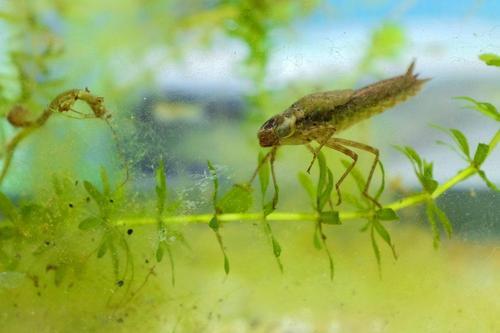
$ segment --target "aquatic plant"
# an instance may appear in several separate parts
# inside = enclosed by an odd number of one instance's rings
[[[318,174],[315,186],[310,175],[303,173],[298,174],[298,181],[306,191],[311,201],[313,212],[292,212],[276,211],[279,201],[279,189],[275,175],[275,154],[259,154],[256,172],[247,183],[234,185],[220,196],[217,169],[208,161],[208,168],[213,184],[212,202],[214,214],[176,215],[176,198],[168,197],[164,162],[160,161],[156,170],[156,190],[157,201],[156,218],[141,217],[137,219],[118,212],[120,204],[114,197],[117,192],[112,189],[105,169],[101,170],[101,190],[89,181],[83,181],[83,188],[74,188],[65,180],[54,179],[54,197],[43,204],[32,202],[15,204],[5,194],[1,194],[0,210],[6,219],[0,229],[0,262],[5,270],[16,270],[22,259],[15,255],[23,247],[33,248],[32,253],[37,256],[59,250],[52,240],[47,240],[46,235],[56,235],[61,228],[66,229],[76,228],[85,231],[99,231],[101,241],[94,250],[98,259],[110,254],[117,284],[122,285],[127,278],[133,279],[133,257],[127,240],[119,229],[122,224],[128,226],[158,224],[158,245],[155,256],[158,262],[162,261],[164,251],[167,252],[172,272],[172,284],[175,284],[174,259],[171,247],[179,240],[186,241],[180,232],[173,229],[175,224],[205,223],[214,231],[224,257],[224,271],[229,274],[229,260],[223,240],[223,226],[229,222],[248,221],[261,221],[280,269],[284,271],[280,258],[282,248],[272,230],[270,222],[312,221],[315,225],[313,243],[316,248],[325,250],[328,258],[331,279],[334,275],[334,263],[323,228],[332,225],[337,226],[350,220],[367,220],[366,224],[360,230],[369,232],[374,254],[380,267],[381,257],[377,238],[386,243],[397,259],[395,244],[384,224],[399,219],[396,211],[424,203],[427,217],[432,231],[434,247],[439,247],[442,227],[449,238],[452,233],[452,223],[436,203],[436,199],[457,184],[476,174],[494,191],[500,190],[488,179],[481,166],[500,141],[500,129],[496,132],[488,143],[479,143],[473,151],[465,134],[454,128],[449,129],[437,127],[452,139],[453,143],[440,142],[460,154],[467,165],[450,179],[440,182],[433,177],[433,163],[425,160],[411,146],[397,147],[409,160],[416,176],[422,187],[422,191],[384,204],[379,208],[364,196],[348,194],[349,200],[359,208],[351,211],[340,210],[332,205],[333,191],[333,173],[327,165],[323,153],[318,154]],[[25,118],[25,112],[20,106],[9,113],[9,121],[22,129],[6,144],[2,180],[6,175],[14,152],[21,140],[34,130],[43,125],[54,112],[69,112],[76,101],[81,100],[89,105],[95,118],[103,118],[106,113],[102,98],[96,97],[87,90],[70,90],[59,95],[53,100],[39,118],[32,121]],[[470,103],[466,106],[499,122],[499,113],[492,104],[478,101],[470,97],[459,97],[456,99]],[[87,213],[88,208],[80,209],[76,215],[69,211],[78,206],[73,198],[67,205],[68,193],[76,192],[76,197],[84,195],[87,205],[92,202],[96,205],[97,212]],[[260,183],[261,211],[249,212],[255,195],[252,184],[257,175]],[[60,262],[48,264],[55,272],[55,283],[60,284],[69,263]],[[360,172],[355,169],[352,175],[361,194],[366,181]],[[267,200],[270,181],[274,188],[271,198]],[[82,221],[75,225],[67,222],[79,217]],[[383,182],[375,198],[380,197],[384,187]],[[125,258],[125,266],[121,267],[121,257]],[[127,194],[121,193],[122,202]],[[350,163],[343,160],[345,167]]]
[[[489,141],[472,145],[466,134],[457,129],[437,128],[451,138],[444,145],[459,153],[464,159],[464,165],[451,179],[439,180],[434,178],[434,165],[409,146],[395,147],[409,159],[410,165],[422,187],[421,191],[393,199],[380,200],[381,209],[361,195],[367,180],[357,167],[350,175],[356,187],[343,192],[344,202],[350,206],[335,207],[334,172],[325,153],[320,153],[311,175],[300,171],[296,181],[305,191],[293,193],[302,199],[309,198],[310,209],[305,211],[289,211],[280,206],[284,184],[278,184],[276,174],[283,172],[280,157],[263,150],[256,157],[255,172],[243,181],[229,184],[216,157],[211,157],[202,177],[210,189],[196,198],[202,212],[185,209],[188,200],[182,195],[183,187],[166,177],[170,160],[159,159],[154,166],[154,184],[145,181],[143,190],[137,192],[132,181],[143,182],[132,174],[125,185],[115,180],[109,168],[102,166],[92,179],[83,177],[78,180],[66,176],[55,167],[51,185],[35,196],[18,197],[6,191],[6,183],[18,165],[11,158],[29,144],[25,140],[58,119],[57,125],[81,123],[78,119],[66,119],[62,117],[95,118],[97,123],[107,121],[106,115],[117,115],[116,101],[103,93],[110,105],[93,93],[99,88],[66,90],[56,76],[48,70],[50,62],[58,59],[60,49],[55,46],[45,48],[38,54],[18,51],[11,59],[21,76],[13,81],[22,83],[19,96],[15,97],[1,85],[0,98],[8,120],[14,127],[5,132],[2,180],[6,180],[0,190],[0,211],[3,217],[0,223],[0,290],[10,290],[27,282],[31,283],[38,294],[54,286],[65,295],[75,283],[86,283],[85,277],[94,274],[92,290],[106,290],[107,305],[117,312],[147,288],[150,278],[162,269],[170,271],[169,280],[159,280],[168,288],[179,283],[178,275],[186,261],[181,259],[184,249],[191,249],[192,235],[186,232],[190,225],[201,224],[199,230],[206,228],[221,254],[221,275],[237,272],[230,264],[239,254],[231,245],[228,224],[258,225],[268,243],[270,258],[276,261],[277,269],[287,275],[292,269],[283,257],[290,249],[280,236],[278,225],[311,224],[311,249],[322,250],[325,257],[325,271],[331,279],[343,268],[335,265],[340,245],[326,237],[341,228],[343,224],[357,224],[366,234],[380,272],[384,244],[396,259],[398,238],[390,234],[392,224],[404,218],[400,210],[423,206],[431,229],[434,247],[439,247],[443,232],[450,238],[453,224],[436,200],[452,188],[470,177],[478,175],[493,192],[498,190],[481,168],[500,142],[500,131],[495,132]],[[282,92],[275,92],[279,97],[270,99],[271,92],[262,85],[269,58],[270,31],[290,20],[290,16],[280,14],[282,9],[272,1],[264,2],[262,10],[241,14],[256,1],[229,2],[225,5],[217,5],[198,14],[189,13],[165,23],[174,31],[167,37],[172,39],[187,26],[202,31],[202,36],[214,33],[206,27],[224,24],[228,34],[243,42],[249,50],[244,69],[257,89],[248,96],[254,107],[249,117],[254,137],[255,123],[274,111],[275,100],[288,100],[290,96]],[[374,70],[376,61],[393,58],[405,43],[405,34],[399,25],[386,23],[376,29],[356,71],[342,83],[349,87],[363,75]],[[493,104],[470,97],[458,97],[456,103],[477,111],[498,123],[500,114]],[[488,54],[480,57],[488,66],[498,66],[498,55]],[[53,36],[40,20],[34,19],[32,29]],[[104,41],[100,51],[115,53],[112,44]],[[112,138],[119,144],[128,138],[120,133]],[[82,115],[76,103],[91,110]],[[375,196],[378,201],[384,188],[383,182]],[[270,10],[275,11],[270,20],[263,16]],[[153,12],[145,12],[159,20],[164,18]],[[113,79],[103,74],[103,85]],[[119,146],[114,155],[119,158],[122,153]],[[244,28],[234,32],[234,24]],[[129,161],[124,161],[123,168],[127,168]],[[341,161],[345,168],[350,161]],[[196,258],[196,250],[190,253]]]

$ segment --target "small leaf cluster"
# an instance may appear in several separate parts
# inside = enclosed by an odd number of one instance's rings
[[[171,270],[171,281],[172,285],[175,285],[175,266],[172,248],[173,243],[177,240],[182,241],[187,247],[187,243],[181,231],[175,230],[164,222],[164,216],[165,212],[172,213],[177,208],[177,203],[174,202],[169,205],[166,205],[167,201],[167,183],[165,173],[165,162],[161,158],[155,171],[156,187],[155,185],[156,199],[156,215],[158,230],[158,246],[155,255],[157,262],[162,262],[166,250],[169,261]]]
[[[390,221],[399,220],[399,217],[393,209],[387,207],[378,209],[375,211],[372,210],[372,203],[364,196],[357,198],[347,194],[346,199],[360,209],[367,210],[373,212],[368,215],[366,224],[361,229],[362,232],[369,231],[373,251],[376,259],[380,275],[381,273],[381,257],[376,235],[378,235],[391,249],[394,259],[397,259],[396,248],[388,231],[383,224],[384,221]],[[350,174],[353,178],[356,184],[357,189],[361,192],[363,191],[366,185],[366,181],[358,168],[353,168]],[[378,200],[382,193],[385,187],[385,171],[382,163],[379,160],[379,164],[382,175],[382,181],[378,190],[374,198]],[[350,166],[350,162],[346,160],[342,160],[342,163],[346,168]]]
[[[209,227],[214,231],[218,243],[224,258],[224,270],[226,274],[229,274],[230,268],[229,260],[223,242],[222,237],[219,230],[221,226],[218,216],[223,213],[222,209],[218,206],[218,202],[219,181],[217,171],[216,169],[210,161],[207,161],[208,169],[212,178],[213,184],[213,188],[212,203],[214,211],[214,215],[209,222]]]
[[[121,285],[128,275],[133,276],[133,265],[132,254],[127,240],[121,232],[112,222],[112,216],[115,210],[115,201],[113,197],[115,193],[111,188],[111,185],[105,168],[101,167],[100,175],[102,186],[102,191],[89,181],[84,181],[83,185],[88,195],[88,201],[93,203],[97,206],[98,212],[83,219],[78,225],[79,229],[86,232],[97,232],[101,234],[101,240],[96,252],[97,258],[102,258],[109,253],[112,263],[114,275],[117,282],[122,281]],[[121,258],[122,254],[125,258],[125,263],[122,268]]]
[[[379,274],[381,274],[381,259],[380,250],[375,235],[377,234],[390,248],[392,252],[394,259],[397,259],[397,255],[396,251],[395,246],[388,231],[383,224],[382,221],[391,221],[399,219],[398,215],[390,208],[380,208],[376,213],[369,221],[362,230],[368,230],[369,228],[372,248],[376,258],[379,270]]]
[[[89,207],[93,199],[98,201],[102,207],[106,200],[102,192],[89,182],[85,182],[83,187],[78,183],[66,178],[61,178],[54,176],[52,180],[53,191],[45,194],[43,204],[26,201],[13,202],[6,194],[0,193],[0,210],[5,219],[0,222],[0,266],[4,269],[22,271],[26,269],[23,265],[25,259],[34,258],[36,263],[36,267],[30,267],[29,275],[35,276],[38,269],[54,274],[54,282],[58,287],[63,282],[71,271],[75,274],[79,274],[82,270],[83,259],[80,252],[85,249],[78,244],[66,242],[67,235],[77,232],[77,236],[82,232],[101,232],[105,234],[105,222],[102,216],[110,216],[110,209],[104,208],[96,215],[89,216]],[[100,254],[108,250],[109,243],[105,242],[106,246],[101,243],[96,251]],[[102,170],[102,178],[107,179],[106,173]],[[115,267],[119,266],[117,258],[114,262]],[[109,186],[105,185],[106,191],[109,191]],[[80,221],[76,225],[72,222]]]
[[[421,184],[426,193],[432,194],[439,184],[434,178],[433,173],[433,163],[429,162],[422,158],[420,156],[412,147],[406,146],[403,147],[397,146],[395,147],[404,154],[411,161],[414,172]]]
[[[480,112],[484,115],[491,118],[496,121],[500,121],[500,113],[494,105],[488,102],[484,102],[478,101],[470,97],[464,96],[460,96],[455,98],[455,99],[467,101],[471,103],[471,104],[465,106],[465,108],[475,110]]]
[[[439,208],[435,200],[436,196],[434,193],[440,184],[433,177],[433,164],[428,162],[424,159],[411,147],[406,146],[404,147],[395,147],[400,151],[411,161],[414,171],[422,186],[426,195],[426,207],[425,212],[433,234],[433,244],[435,248],[439,247],[440,241],[440,232],[438,224],[442,226],[448,237],[451,237],[453,228],[451,223],[444,211]],[[454,128],[444,128],[436,125],[432,125],[452,139],[452,143],[446,142],[440,140],[436,142],[448,147],[455,152],[468,164],[467,168],[474,170],[491,190],[499,191],[498,187],[488,179],[485,172],[480,168],[490,153],[490,145],[495,146],[500,140],[500,129],[495,135],[489,144],[479,142],[473,154],[470,146],[469,141],[464,133],[458,129]],[[468,101],[472,104],[466,107],[472,109],[481,113],[496,121],[500,121],[500,115],[495,106],[487,102],[480,102],[470,97],[462,96],[455,99]]]
[[[262,221],[264,232],[270,241],[272,246],[273,254],[280,269],[283,273],[283,266],[280,259],[282,249],[277,239],[274,235],[270,224],[267,220],[267,216],[272,213],[275,209],[279,199],[279,188],[274,173],[274,167],[269,159],[269,155],[264,155],[261,151],[258,156],[258,164],[259,168],[258,173],[261,193]],[[270,200],[266,201],[266,195],[268,191],[270,177],[272,181],[274,189],[273,195]]]
[[[478,174],[483,180],[488,187],[493,190],[498,191],[498,189],[495,184],[490,181],[487,177],[484,171],[480,169],[481,166],[486,159],[488,155],[490,149],[488,144],[482,143],[478,143],[475,151],[473,156],[471,155],[471,151],[468,140],[464,134],[460,130],[452,128],[448,129],[443,128],[438,126],[434,126],[451,137],[455,145],[450,144],[442,141],[438,141],[439,144],[442,144],[447,146],[454,151],[471,166],[477,169]],[[478,111],[482,112],[479,108]]]
[[[452,228],[448,218],[447,218],[445,213],[438,207],[435,201],[432,197],[432,195],[439,185],[433,176],[433,162],[428,162],[419,155],[413,148],[408,146],[402,147],[395,147],[405,155],[406,155],[412,164],[415,174],[423,187],[424,191],[428,196],[426,203],[426,211],[428,219],[433,235],[434,242],[433,243],[435,248],[439,247],[440,239],[440,232],[437,223],[438,220],[445,230],[448,236],[450,237],[452,232]]]
[[[329,167],[328,167],[323,153],[319,152],[317,156],[319,172],[317,185],[315,187],[310,177],[304,173],[299,173],[298,177],[299,181],[309,195],[313,209],[316,211],[317,215],[313,238],[313,245],[319,250],[324,249],[329,262],[330,278],[333,279],[334,273],[334,265],[333,258],[326,242],[327,238],[323,231],[323,224],[334,225],[342,224],[339,217],[339,212],[333,209],[332,199],[331,199],[334,186],[333,174]]]

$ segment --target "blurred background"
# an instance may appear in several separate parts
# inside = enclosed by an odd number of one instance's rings
[[[419,184],[407,159],[392,146],[411,145],[434,165],[435,178],[442,182],[467,166],[458,155],[435,141],[449,139],[430,124],[463,130],[472,145],[489,141],[499,125],[463,107],[466,103],[452,98],[465,95],[500,106],[500,71],[479,61],[479,53],[500,53],[500,2],[492,0],[436,1],[426,0],[291,1],[251,0],[154,0],[16,1],[0,0],[0,112],[5,116],[14,105],[23,104],[36,118],[57,94],[68,89],[87,87],[105,100],[116,135],[98,119],[77,120],[57,115],[20,145],[1,191],[18,201],[45,197],[54,174],[72,179],[98,181],[101,166],[108,168],[113,183],[120,183],[128,166],[131,176],[126,188],[135,207],[154,193],[154,170],[160,158],[165,159],[168,184],[181,203],[179,214],[210,212],[211,183],[207,177],[206,160],[211,160],[220,172],[223,188],[248,179],[256,165],[259,149],[256,133],[262,123],[304,95],[316,91],[362,87],[377,80],[404,73],[413,58],[421,78],[433,78],[415,98],[342,133],[342,137],[379,147],[389,183],[383,202],[419,190]],[[179,253],[181,282],[174,290],[166,285],[167,266],[138,300],[130,314],[135,329],[140,329],[141,306],[154,314],[149,329],[168,332],[471,332],[494,332],[500,330],[498,318],[500,283],[500,195],[489,190],[477,176],[471,178],[440,198],[438,202],[454,224],[456,234],[437,251],[432,249],[432,236],[419,209],[404,211],[400,225],[390,227],[401,257],[396,263],[383,251],[383,279],[379,279],[375,260],[365,235],[357,233],[362,222],[328,231],[337,261],[337,279],[330,283],[324,257],[311,246],[308,222],[274,226],[283,244],[285,272],[282,276],[275,267],[268,245],[258,229],[238,223],[223,230],[233,262],[232,275],[224,278],[217,247],[209,228],[186,227],[194,249]],[[297,182],[297,173],[306,169],[311,158],[305,147],[286,147],[279,152],[276,167],[282,193],[278,210],[310,211],[306,195]],[[78,308],[101,324],[83,326],[87,330],[119,329],[112,314],[94,315],[90,301]],[[52,304],[55,315],[45,322],[49,331],[63,331],[82,323],[73,316],[68,327],[56,320],[68,314]],[[500,184],[500,152],[496,151],[483,166],[492,183]],[[339,153],[324,151],[335,174],[342,172]],[[6,121],[0,123],[0,139],[4,144],[16,130]],[[371,156],[360,155],[361,170],[368,170]],[[14,316],[3,311],[4,317],[15,327]],[[38,309],[27,297],[23,306]],[[140,208],[131,215],[145,214]]]

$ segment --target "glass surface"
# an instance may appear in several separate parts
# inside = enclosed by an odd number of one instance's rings
[[[389,332],[500,332],[500,194],[499,114],[500,97],[500,1],[363,0],[355,1],[191,0],[0,1],[0,193],[0,332]],[[318,97],[309,93],[338,91]],[[373,166],[371,184],[363,195]],[[373,163],[378,150],[381,163]],[[288,112],[261,126],[273,116]]]

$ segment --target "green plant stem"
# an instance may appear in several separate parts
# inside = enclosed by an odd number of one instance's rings
[[[22,141],[42,125],[35,124],[35,125],[23,129],[19,132],[10,140],[6,146],[4,156],[4,161],[2,169],[0,173],[0,185],[1,185],[9,170],[15,150],[21,141]]]
[[[457,184],[467,179],[478,172],[479,169],[474,165],[470,165],[445,182],[438,186],[432,194],[425,192],[418,193],[385,205],[384,208],[390,208],[396,211],[425,202],[431,199],[435,199]],[[266,217],[267,221],[279,222],[308,221],[315,222],[318,218],[318,214],[314,213],[273,212]],[[162,219],[167,223],[177,224],[200,223],[208,223],[214,214],[200,214],[198,215],[190,215],[168,216]],[[218,214],[217,217],[220,222],[257,221],[264,218],[263,213],[234,213],[232,214]],[[372,217],[375,213],[375,210],[361,210],[357,211],[346,211],[338,213],[341,221],[353,220]],[[156,223],[156,218],[141,218],[119,219],[114,222],[118,225],[150,225]],[[489,151],[492,152],[500,141],[500,130],[498,130],[492,139],[489,144]]]
[[[107,121],[106,115],[107,111],[103,104],[103,99],[100,97],[92,95],[87,89],[82,90],[78,89],[72,89],[61,93],[53,99],[49,105],[39,117],[20,130],[6,145],[3,152],[0,155],[0,159],[4,159],[2,168],[0,172],[0,185],[2,184],[9,170],[16,149],[21,142],[31,134],[45,124],[54,112],[69,112],[76,101],[81,100],[85,102],[92,110],[96,118],[101,118]],[[115,134],[113,128],[109,126],[114,136]],[[128,177],[128,168],[127,170],[127,179]]]
[[[448,189],[458,183],[466,179],[478,171],[474,167],[469,167],[458,174],[454,177],[437,188],[433,195],[426,193],[419,193],[394,202],[384,206],[392,209],[396,211],[411,206],[424,202],[430,198],[436,198]],[[266,220],[277,222],[306,221],[316,221],[318,217],[318,213],[306,213],[300,212],[296,213],[288,212],[273,212],[267,216]],[[208,223],[213,216],[212,214],[201,214],[197,215],[184,215],[163,217],[163,220],[167,223],[177,224],[198,223]],[[232,214],[222,214],[218,215],[218,221],[223,222],[254,221],[260,220],[264,217],[262,213],[234,213]],[[341,221],[353,220],[370,217],[376,212],[373,210],[361,210],[359,211],[350,211],[340,212],[339,217]],[[120,219],[116,221],[116,225],[149,225],[155,223],[155,218],[142,218]]]

